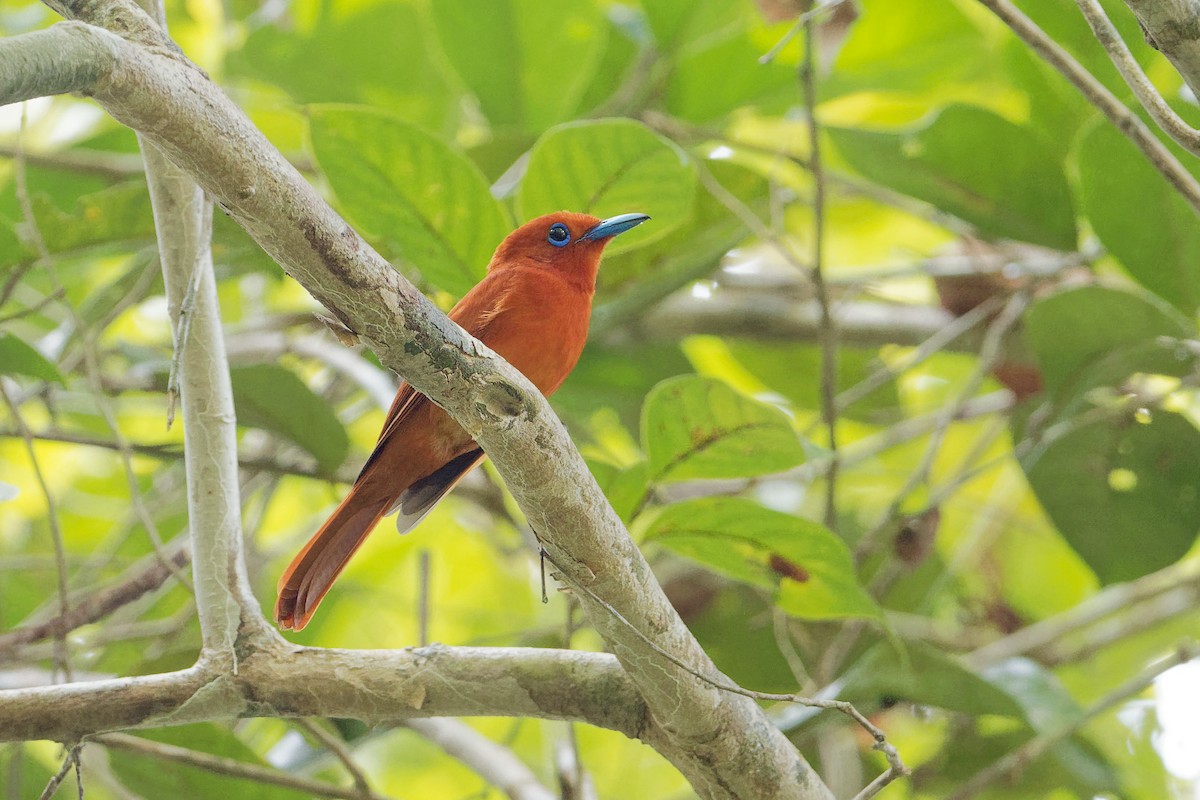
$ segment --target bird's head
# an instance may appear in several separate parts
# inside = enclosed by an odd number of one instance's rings
[[[496,250],[488,267],[489,271],[510,266],[527,265],[553,270],[560,273],[573,283],[581,284],[590,291],[594,286],[603,249],[611,238],[631,229],[649,219],[648,215],[636,213],[624,214],[602,220],[590,215],[563,211],[541,216],[519,227],[504,240]]]

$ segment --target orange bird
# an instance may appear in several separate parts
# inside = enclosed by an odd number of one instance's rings
[[[547,397],[557,389],[575,366],[586,340],[596,278],[604,246],[613,237],[649,219],[645,214],[625,214],[602,220],[585,214],[561,212],[538,217],[517,229],[500,244],[489,263],[486,276],[455,305],[448,317],[519,369]],[[407,533],[468,472],[485,457],[481,447],[443,410],[403,381],[394,400],[377,443],[346,498],[288,566],[279,580],[275,616],[282,629],[302,630],[341,571],[383,515],[398,512],[397,529]]]

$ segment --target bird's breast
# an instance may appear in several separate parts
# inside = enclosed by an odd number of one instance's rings
[[[570,287],[562,287],[554,282],[529,291],[515,293],[507,299],[509,305],[487,332],[485,343],[512,364],[534,383],[543,394],[550,395],[562,383],[578,361],[586,341],[591,308],[591,295]]]

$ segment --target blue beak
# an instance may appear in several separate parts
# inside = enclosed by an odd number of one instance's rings
[[[625,232],[650,219],[648,215],[637,213],[628,213],[605,219],[585,232],[577,241],[595,241],[615,236]]]

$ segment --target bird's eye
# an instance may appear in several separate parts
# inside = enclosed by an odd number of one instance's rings
[[[566,225],[562,223],[555,223],[549,229],[547,241],[557,247],[562,247],[566,245],[570,242],[570,232]]]

